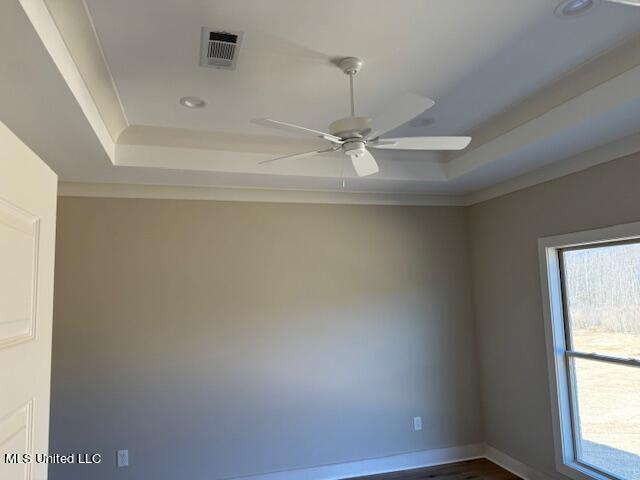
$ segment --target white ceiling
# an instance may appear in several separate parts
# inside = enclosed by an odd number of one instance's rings
[[[0,77],[3,120],[67,181],[307,190],[340,190],[343,176],[348,178],[345,191],[432,195],[468,195],[549,164],[560,164],[573,155],[640,131],[640,100],[620,82],[604,78],[598,88],[585,88],[574,101],[567,81],[551,93],[565,97],[532,118],[522,118],[493,135],[486,134],[519,105],[595,57],[640,32],[640,9],[604,3],[587,15],[566,21],[553,15],[556,0],[486,0],[471,2],[444,0],[326,0],[320,1],[272,0],[220,0],[177,2],[173,0],[86,0],[91,19],[129,127],[115,144],[115,156],[104,153],[89,113],[61,65],[48,56],[38,37],[49,43],[32,14],[30,23],[16,0],[2,3],[1,53],[8,71]],[[309,159],[264,170],[256,162],[279,151],[294,151],[311,142],[292,138],[278,144],[277,133],[250,123],[249,119],[266,116],[325,130],[329,122],[348,114],[348,80],[329,60],[346,55],[361,55],[367,64],[356,80],[357,110],[372,115],[397,94],[415,92],[435,98],[437,106],[393,133],[405,136],[472,133],[484,139],[459,157],[396,152],[382,154],[380,175],[359,179],[346,169],[344,157]],[[201,26],[246,32],[236,71],[200,68],[198,64]],[[178,105],[178,98],[188,95],[200,96],[209,102],[206,109],[192,110]],[[69,22],[56,22],[62,36],[69,44]],[[248,148],[219,147],[242,140],[246,134]],[[546,125],[558,125],[558,129],[536,136]],[[60,0],[42,0],[53,6]]]
[[[462,134],[518,100],[634,32],[640,31],[640,10],[604,3],[593,13],[572,21],[561,20],[553,15],[558,0],[483,0],[479,1],[425,0],[333,0],[311,1],[289,0],[214,0],[181,2],[173,0],[86,0],[130,124],[258,134],[275,134],[249,122],[253,118],[270,117],[324,130],[334,120],[348,115],[348,80],[330,61],[331,57],[360,56],[367,63],[356,79],[357,107],[362,114],[373,115],[397,95],[410,91],[436,99],[436,107],[427,113],[435,122],[427,127],[410,125],[400,132],[412,136],[427,134]],[[201,26],[245,32],[236,71],[199,68]],[[178,98],[192,94],[207,100],[210,106],[202,110],[188,110],[178,104]]]

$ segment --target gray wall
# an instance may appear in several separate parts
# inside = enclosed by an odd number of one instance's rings
[[[60,198],[58,216],[53,355],[51,450],[57,452],[100,452],[107,457],[98,467],[50,467],[52,480],[100,479],[211,479],[319,465],[482,441],[472,310],[466,211],[455,207],[403,207],[261,204],[164,200]],[[114,451],[129,448],[132,467],[116,471]],[[474,219],[493,218],[495,206],[474,210]],[[424,431],[413,432],[412,416],[423,415]],[[542,343],[534,336],[535,353],[542,358]],[[480,324],[490,327],[497,321],[491,316]],[[542,367],[532,368],[542,382]],[[489,248],[480,240],[478,249]]]
[[[473,257],[475,304],[481,372],[485,439],[487,443],[528,465],[559,478],[554,466],[553,441],[537,246],[538,237],[578,231],[640,220],[640,155],[634,155],[605,164],[471,207],[469,212]]]

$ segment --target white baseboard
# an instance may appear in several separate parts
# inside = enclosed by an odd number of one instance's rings
[[[235,480],[336,480],[397,471],[413,469],[479,458],[484,456],[484,444],[474,444],[470,445],[421,451],[384,457],[374,458],[351,462],[313,467],[296,470],[292,470],[239,477]]]
[[[513,458],[489,445],[485,445],[485,450],[484,457],[496,464],[520,477],[525,480],[554,480],[550,476],[539,471]]]
[[[385,473],[408,470],[440,465],[474,459],[485,458],[525,480],[555,480],[551,477],[515,459],[503,452],[487,444],[473,444],[464,446],[427,450],[350,462],[260,474],[238,477],[227,480],[338,480]]]

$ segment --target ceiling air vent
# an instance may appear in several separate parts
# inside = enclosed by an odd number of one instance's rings
[[[230,32],[203,27],[202,32],[202,39],[200,65],[204,67],[222,68],[231,70],[235,69],[241,41],[242,37],[242,33],[238,32]]]

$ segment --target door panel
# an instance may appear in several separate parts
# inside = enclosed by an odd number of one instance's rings
[[[0,123],[0,479],[5,480],[43,480],[47,478],[47,464],[6,462],[5,454],[25,454],[48,453],[49,408],[55,220],[57,176],[2,123]]]
[[[33,338],[35,331],[35,316],[36,312],[35,295],[37,268],[39,220],[4,200],[0,198],[0,266],[0,292],[11,292],[11,296],[3,294],[3,300],[0,304],[0,347],[28,340]]]
[[[0,451],[12,454],[15,453],[19,455],[23,452],[32,452],[32,433],[34,427],[32,413],[32,401],[28,401],[25,405],[21,407],[14,412],[4,417],[0,424]],[[0,461],[0,479],[28,479],[32,478],[32,463],[20,463],[16,464],[8,463],[4,457]]]

